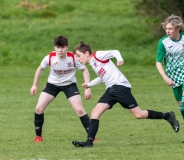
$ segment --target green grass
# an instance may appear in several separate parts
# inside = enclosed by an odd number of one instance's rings
[[[142,109],[148,109],[162,111],[166,111],[173,110],[181,124],[181,129],[179,133],[175,133],[167,122],[163,120],[137,120],[131,115],[129,111],[124,109],[117,103],[112,109],[105,112],[101,117],[99,131],[97,135],[99,142],[95,142],[94,147],[86,149],[76,148],[71,144],[72,140],[86,140],[86,134],[82,126],[78,117],[76,116],[68,102],[62,93],[51,103],[45,111],[45,123],[43,129],[43,143],[34,144],[33,139],[35,135],[33,121],[35,107],[39,94],[46,83],[48,70],[45,71],[40,80],[39,87],[39,93],[34,97],[29,94],[29,90],[32,84],[34,73],[37,68],[19,67],[1,67],[0,97],[1,111],[0,117],[1,121],[0,133],[1,133],[0,141],[1,141],[0,159],[5,160],[41,160],[39,159],[49,160],[78,159],[83,160],[87,159],[94,160],[104,159],[105,160],[111,159],[128,160],[161,160],[181,160],[183,157],[183,145],[180,141],[184,138],[182,128],[183,128],[182,119],[174,99],[171,89],[165,85],[154,67],[139,67],[128,65],[124,65],[121,69],[130,81],[133,87],[132,91]],[[89,114],[104,91],[105,87],[102,83],[92,89],[93,98],[87,101],[82,100],[86,110]],[[81,86],[82,81],[80,70],[77,74],[80,92],[83,94],[83,89]],[[91,77],[96,77],[93,73]]]
[[[37,2],[38,1],[29,0],[28,7],[26,7],[20,2],[27,2],[17,0],[12,2],[11,0],[1,0],[0,11],[0,19],[1,17],[0,30],[1,34],[0,39],[1,56],[0,65],[38,65],[43,57],[51,51],[53,50],[53,39],[59,35],[66,35],[69,39],[69,50],[72,50],[81,40],[92,45],[93,51],[98,50],[116,49],[120,50],[122,54],[128,63],[145,65],[155,64],[155,58],[157,42],[154,38],[154,35],[150,33],[144,21],[137,17],[131,2],[127,0],[122,1],[122,0],[113,1],[109,0],[101,0],[100,3],[96,0],[88,0],[84,1],[74,0],[62,0],[52,1],[44,0]],[[30,6],[36,3],[37,5],[46,6],[47,8],[36,9],[36,8]]]
[[[114,1],[110,0],[87,0],[83,1],[79,0],[57,0],[53,1],[43,0],[38,1],[34,0],[25,1],[17,0],[0,0],[0,16],[1,20],[0,27],[0,76],[0,121],[1,125],[0,130],[0,160],[110,160],[179,160],[183,159],[183,145],[181,141],[183,138],[183,121],[176,104],[171,88],[167,87],[156,70],[155,66],[155,61],[157,41],[148,29],[144,21],[137,17],[132,4],[130,0],[118,0]],[[97,50],[118,49],[122,54],[126,64],[120,68],[129,80],[133,87],[132,91],[142,109],[147,109],[161,111],[166,111],[173,110],[181,124],[181,129],[179,133],[174,133],[171,127],[166,121],[142,120],[136,120],[129,112],[116,103],[112,110],[105,111],[100,120],[100,127],[97,136],[100,141],[95,143],[93,148],[84,149],[76,148],[71,144],[72,140],[86,140],[86,134],[78,118],[62,93],[51,103],[45,111],[45,121],[43,129],[44,143],[33,143],[34,134],[34,114],[35,108],[39,95],[46,83],[49,70],[46,70],[42,76],[39,83],[38,94],[33,97],[29,92],[32,85],[35,72],[43,57],[53,50],[53,39],[60,34],[69,37],[70,52],[81,40],[92,45],[93,51]],[[90,113],[105,89],[104,84],[100,84],[92,89],[93,96],[92,99],[87,101],[83,99],[83,103],[88,114]],[[82,81],[82,75],[79,70],[77,73],[78,85],[82,95],[85,90],[81,87]],[[97,77],[89,67],[91,74],[91,79]],[[31,6],[35,4],[42,7],[38,10]],[[22,6],[28,1],[28,6]]]

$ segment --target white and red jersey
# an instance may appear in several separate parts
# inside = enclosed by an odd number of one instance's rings
[[[80,70],[82,70],[86,68],[84,64],[83,66],[77,59],[73,53],[69,52],[66,53],[66,55],[65,59],[62,59],[58,57],[56,51],[53,51],[43,59],[40,65],[41,65],[41,67],[45,68],[49,66],[50,66],[50,73],[48,78],[48,82],[55,85],[60,86],[65,86],[70,84],[73,83],[77,82],[75,75],[76,71],[76,67],[77,68]]]
[[[109,50],[107,51],[98,51],[94,53],[90,61],[90,64],[95,72],[98,76],[97,78],[88,83],[88,86],[91,87],[101,82],[104,82],[106,86],[106,89],[114,85],[121,85],[131,88],[131,85],[127,79],[124,75],[115,65],[110,59],[114,57],[118,60],[116,61],[123,60],[121,55],[119,51],[117,50]]]

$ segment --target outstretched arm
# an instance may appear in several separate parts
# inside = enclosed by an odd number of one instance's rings
[[[175,85],[173,81],[172,82],[172,78],[171,80],[168,76],[167,78],[167,75],[166,75],[161,62],[156,62],[156,67],[158,71],[167,85],[170,86],[174,86]]]
[[[30,92],[33,96],[36,95],[37,91],[37,85],[40,78],[44,69],[45,68],[43,68],[40,66],[39,66],[36,71],[34,78],[33,84],[31,88]]]
[[[119,51],[117,50],[112,50],[111,53],[113,56],[114,57],[116,58],[117,62],[117,66],[120,66],[124,64],[124,61]]]
[[[99,77],[96,78],[90,82],[88,83],[84,83],[81,85],[85,88],[89,88],[94,86],[100,83],[101,81],[102,83],[102,79]]]
[[[85,83],[89,83],[90,81],[90,76],[89,72],[87,68],[86,68],[82,70]],[[91,92],[90,88],[86,88],[84,92],[84,96],[86,100],[90,99],[92,95]]]
[[[124,64],[124,61],[122,60],[117,60],[117,66],[120,66]]]

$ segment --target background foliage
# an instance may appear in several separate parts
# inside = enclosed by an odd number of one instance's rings
[[[144,18],[150,28],[150,31],[158,37],[158,38],[164,34],[164,30],[161,28],[160,23],[164,21],[163,20],[172,14],[174,14],[180,16],[184,21],[184,1],[182,0],[143,0],[132,0],[132,2],[134,5],[137,13],[143,18]]]
[[[183,145],[181,141],[183,138],[183,122],[170,88],[166,86],[155,68],[155,58],[158,39],[157,35],[153,34],[157,27],[150,29],[148,23],[144,18],[140,18],[134,6],[137,3],[127,0],[118,0],[114,1],[110,0],[87,0],[83,1],[79,0],[24,0],[0,0],[0,75],[0,119],[1,123],[0,132],[0,160],[100,160],[108,160],[112,159],[119,160],[179,160],[183,159]],[[33,122],[35,108],[39,95],[47,80],[49,69],[45,70],[39,82],[37,95],[32,97],[29,92],[32,84],[35,71],[44,56],[53,50],[53,39],[59,35],[66,35],[69,39],[70,50],[82,40],[87,43],[91,44],[93,51],[98,50],[116,49],[120,50],[125,61],[125,65],[119,68],[129,80],[133,88],[132,91],[142,109],[147,109],[161,111],[168,111],[173,110],[180,122],[181,129],[179,133],[175,133],[166,121],[137,120],[126,110],[124,110],[118,103],[110,110],[104,113],[100,121],[100,127],[97,135],[99,142],[95,143],[93,148],[87,149],[76,148],[71,144],[72,140],[86,140],[86,134],[79,120],[73,111],[68,101],[62,93],[53,101],[45,111],[45,123],[43,129],[43,143],[34,143],[33,140],[35,135]],[[86,110],[89,115],[98,100],[103,93],[105,88],[102,83],[92,89],[93,96],[91,100],[87,101],[83,99],[83,103]],[[82,74],[77,71],[77,77],[79,89],[83,96],[84,89],[80,86],[83,81]],[[89,67],[91,74],[91,79],[97,77]]]
[[[88,0],[84,1],[76,0],[59,0],[51,1],[45,0],[35,1],[31,0],[27,1],[15,0],[16,1],[5,0],[1,0],[0,11],[0,16],[1,20],[0,27],[0,55],[1,53],[0,65],[38,65],[43,57],[53,50],[53,39],[59,35],[66,35],[69,39],[70,51],[82,40],[87,43],[91,44],[93,51],[106,49],[119,49],[127,63],[143,65],[155,65],[155,56],[157,44],[157,40],[155,40],[155,35],[148,30],[147,25],[143,20],[136,16],[136,12],[134,11],[133,6],[128,0],[123,1],[117,0],[112,3],[110,0],[104,0],[99,3],[96,1]]]

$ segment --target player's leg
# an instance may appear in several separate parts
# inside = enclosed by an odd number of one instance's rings
[[[139,106],[135,107],[131,109],[128,110],[133,114],[135,118],[140,119],[165,119],[165,113],[153,111],[151,110],[141,110]]]
[[[106,110],[110,108],[109,104],[107,103],[98,103],[95,108],[91,111],[91,118],[88,134],[88,140],[92,142],[93,142],[94,139],[96,134],[97,134],[98,129],[99,125],[99,121],[100,117]]]
[[[82,124],[86,131],[87,132],[88,132],[90,121],[90,119],[83,106],[81,97],[78,89],[76,83],[72,83],[72,84],[65,86],[62,87],[62,90],[65,94],[67,98],[75,112],[78,116],[79,117]]]
[[[95,136],[97,133],[99,125],[99,120],[101,115],[108,109],[112,108],[112,106],[117,102],[113,100],[112,99],[110,95],[109,95],[107,91],[103,94],[103,95],[98,102],[98,103],[94,109],[92,110],[91,114],[91,118],[88,134],[87,140],[84,142],[74,141],[72,142],[74,146],[79,147],[92,147],[93,145],[93,140]]]
[[[139,107],[139,106],[136,107],[132,109],[129,109],[132,114],[138,119],[164,119],[168,121],[172,127],[175,132],[178,132],[179,130],[179,123],[176,119],[175,115],[173,111],[165,112],[161,112],[150,110],[141,110]]]
[[[89,127],[88,136],[86,141],[85,142],[73,141],[72,144],[77,147],[91,147],[93,146],[93,142],[98,130],[99,124],[99,119],[102,114],[108,109],[110,108],[109,104],[105,103],[98,103],[94,109],[92,110],[91,115],[91,119]]]
[[[175,117],[174,112],[166,112],[168,113],[159,112],[151,110],[141,110],[136,101],[134,97],[131,92],[131,89],[124,86],[119,86],[115,85],[109,89],[109,92],[112,96],[113,94],[113,99],[117,100],[124,108],[129,109],[130,112],[138,119],[164,119],[168,121],[171,125],[176,133],[177,132],[179,131],[179,124]]]
[[[79,117],[81,122],[87,133],[88,133],[90,123],[90,119],[88,115],[84,109],[83,105],[82,104],[81,96],[80,95],[76,95],[74,96],[73,96],[68,99],[72,107],[76,113]],[[98,141],[98,140],[95,136],[94,141]]]
[[[42,136],[42,128],[44,121],[44,111],[46,108],[53,100],[57,95],[59,92],[59,88],[56,86],[49,83],[47,83],[45,88],[44,89],[41,93],[39,97],[35,112],[34,121],[36,137],[35,137],[34,141],[37,142],[43,141]]]
[[[173,88],[173,92],[176,100],[178,104],[179,108],[181,114],[183,119],[184,119],[184,92],[183,94],[184,90],[184,85],[181,85],[181,86]]]
[[[173,91],[175,98],[178,103],[179,109],[183,119],[184,119],[184,84],[178,87],[174,88],[173,87]],[[184,140],[182,140],[182,143],[184,143]]]
[[[80,119],[82,124],[86,131],[87,132],[88,132],[88,128],[90,123],[90,119],[86,112],[85,112],[84,108],[82,104],[81,96],[79,95],[75,95],[69,98],[68,99],[68,100],[70,103],[75,112],[78,116]]]
[[[34,119],[35,130],[36,136],[34,140],[36,142],[43,141],[42,136],[42,128],[44,121],[44,111],[45,109],[55,97],[45,92],[42,92],[40,95],[36,108]]]
[[[79,95],[75,95],[69,98],[68,99],[68,100],[70,103],[72,107],[78,116],[81,117],[85,115],[86,113],[84,108],[82,102],[81,96],[78,94]]]
[[[171,111],[167,112],[160,112],[152,110],[141,110],[139,106],[135,107],[131,109],[128,110],[136,117],[134,118],[141,119],[163,119],[168,121],[172,127],[175,132],[178,132],[179,130],[179,123],[176,119],[174,112]]]

